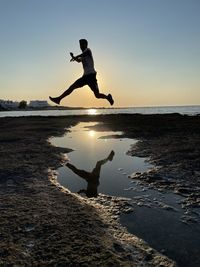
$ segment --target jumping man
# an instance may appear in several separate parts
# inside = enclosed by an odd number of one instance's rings
[[[49,97],[51,101],[52,101],[57,104],[59,104],[62,99],[70,94],[76,89],[84,86],[87,85],[90,87],[94,94],[96,98],[98,98],[107,99],[112,106],[114,102],[111,94],[106,95],[102,93],[99,92],[98,83],[97,84],[96,74],[97,74],[94,68],[94,63],[92,53],[90,49],[89,47],[88,49],[88,43],[86,39],[80,39],[79,41],[82,52],[80,55],[74,56],[73,53],[70,53],[71,59],[70,61],[82,62],[83,67],[84,71],[83,76],[74,82],[64,93],[57,97]]]

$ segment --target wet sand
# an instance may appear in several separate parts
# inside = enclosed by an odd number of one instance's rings
[[[60,136],[67,132],[71,127],[80,121],[96,121],[101,122],[94,128],[102,130],[123,131],[123,136],[142,140],[128,152],[140,156],[147,156],[159,167],[146,174],[137,173],[132,176],[133,180],[135,175],[143,182],[158,187],[162,190],[172,189],[186,196],[185,205],[199,206],[199,195],[198,190],[200,178],[200,145],[200,117],[181,116],[177,114],[169,115],[125,115],[48,117],[0,118],[0,209],[1,213],[0,228],[0,265],[8,264],[20,266],[175,266],[173,262],[149,247],[144,241],[128,233],[119,223],[111,209],[107,209],[102,205],[74,194],[63,188],[57,183],[55,170],[67,161],[63,155],[70,150],[51,146],[48,139],[53,136]],[[166,180],[166,174],[171,175]],[[121,201],[117,199],[113,202]]]

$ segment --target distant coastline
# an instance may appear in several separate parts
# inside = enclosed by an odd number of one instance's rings
[[[72,107],[60,106],[56,106],[40,107],[27,107],[23,109],[17,108],[5,108],[1,106],[0,107],[0,111],[28,111],[43,110],[71,110],[84,109],[86,108],[80,107]]]
[[[61,106],[55,105],[57,106],[38,107],[27,107],[23,109],[21,108],[8,108],[2,107],[0,104],[0,112],[3,111],[30,111],[49,110],[82,110],[95,109],[99,110],[106,109],[111,109],[109,110],[116,109],[143,109],[143,108],[147,109],[156,108],[183,108],[195,107],[199,107],[200,109],[200,105],[173,105],[155,106],[142,106],[124,107],[75,107],[65,106]]]
[[[55,105],[57,106],[40,107],[27,107],[23,109],[17,108],[5,108],[1,106],[0,107],[0,112],[3,111],[37,111],[42,110],[40,111],[47,110],[45,111],[52,110],[80,110],[97,109],[99,110],[104,109],[130,109],[134,107],[97,107],[73,107],[63,106],[59,106]]]
[[[171,106],[137,107],[108,107],[110,108],[104,107],[97,108],[95,107],[74,107],[58,106],[36,107],[30,107],[28,106],[22,109],[16,108],[2,109],[0,112],[0,117],[21,117],[26,116],[24,117],[35,116],[58,116],[89,115],[124,114],[144,114],[142,115],[149,114],[177,114],[193,116],[197,115],[198,117],[200,114],[200,105],[190,105],[186,106]]]

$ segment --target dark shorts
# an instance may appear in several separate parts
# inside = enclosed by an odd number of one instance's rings
[[[91,73],[93,74],[84,75],[80,78],[74,82],[73,86],[76,88],[78,88],[82,87],[86,85],[88,85],[94,93],[96,92],[98,93],[99,91],[97,83],[96,74],[97,73]]]

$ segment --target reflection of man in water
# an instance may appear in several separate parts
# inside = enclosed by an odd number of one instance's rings
[[[87,189],[83,189],[78,192],[79,193],[85,193],[87,197],[97,197],[97,188],[99,184],[99,180],[101,168],[101,166],[107,162],[108,161],[112,161],[112,160],[114,156],[114,151],[111,151],[108,157],[104,159],[97,162],[95,168],[91,171],[93,172],[86,172],[88,171],[78,169],[73,165],[69,163],[68,163],[65,165],[69,168],[76,174],[87,181]]]

